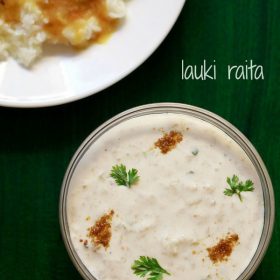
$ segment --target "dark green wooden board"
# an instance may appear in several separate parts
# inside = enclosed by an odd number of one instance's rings
[[[267,166],[273,182],[276,198],[276,210],[280,207],[280,171],[280,78],[280,0],[220,0],[204,1],[188,0],[178,21],[166,40],[147,62],[122,81],[99,94],[71,104],[50,108],[29,110],[0,108],[0,279],[41,279],[81,279],[69,259],[61,238],[58,220],[58,205],[61,182],[69,160],[84,138],[101,123],[116,114],[131,107],[147,103],[169,101],[186,103],[202,107],[217,113],[234,124],[248,137],[258,150]],[[280,229],[279,216],[276,212],[276,223],[272,241],[263,262],[252,279],[280,280]],[[256,63],[264,66],[265,81],[227,81],[224,69],[229,64],[244,64],[244,59],[253,59]],[[190,64],[199,64],[205,59],[212,62],[215,58],[218,69],[218,77],[216,81],[181,81],[181,59]]]

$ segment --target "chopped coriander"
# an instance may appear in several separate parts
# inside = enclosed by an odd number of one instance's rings
[[[231,178],[227,177],[227,182],[230,187],[231,188],[227,188],[224,190],[224,194],[228,196],[233,196],[235,193],[239,198],[241,202],[242,200],[241,192],[252,192],[254,189],[254,184],[251,180],[247,180],[244,182],[240,181],[238,177],[239,176],[233,175],[233,177]]]
[[[170,274],[170,273],[161,267],[156,259],[145,256],[140,256],[140,258],[134,262],[131,268],[133,270],[134,274],[140,277],[148,277],[147,280],[162,280],[163,278],[163,274],[171,275]]]
[[[194,149],[192,152],[192,153],[194,156],[198,155],[199,151],[198,149]]]
[[[147,152],[143,152],[143,156],[146,157],[147,157]]]
[[[127,172],[126,167],[125,165],[121,164],[119,165],[117,165],[113,166],[111,171],[110,176],[115,179],[115,182],[120,186],[124,186],[129,187],[129,188],[139,180],[138,172],[139,171],[133,168]]]

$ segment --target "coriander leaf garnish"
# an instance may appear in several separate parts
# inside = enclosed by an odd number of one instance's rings
[[[199,151],[198,149],[194,149],[192,152],[193,155],[196,156],[198,155]]]
[[[115,179],[115,182],[120,186],[125,186],[129,187],[129,188],[139,180],[138,172],[139,171],[133,168],[127,172],[126,167],[125,165],[121,164],[119,165],[117,165],[113,166],[111,171],[110,176]]]
[[[227,188],[224,190],[224,194],[228,196],[233,196],[235,193],[239,198],[241,202],[242,200],[241,192],[252,192],[254,189],[254,184],[251,180],[247,180],[244,182],[240,181],[238,177],[239,176],[233,175],[233,177],[231,178],[227,177],[227,182],[230,187],[231,188]]]
[[[170,274],[170,273],[161,267],[156,259],[145,256],[140,256],[140,258],[134,262],[131,268],[133,270],[134,274],[140,277],[148,277],[147,280],[162,280],[163,278],[163,274],[171,275]]]

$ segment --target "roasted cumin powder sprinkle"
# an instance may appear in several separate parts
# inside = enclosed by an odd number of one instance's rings
[[[236,234],[230,234],[225,238],[220,240],[218,244],[210,248],[207,248],[208,253],[211,260],[214,263],[225,261],[227,261],[239,239],[239,236]]]
[[[98,247],[98,246],[102,246],[108,249],[111,238],[111,226],[112,218],[114,214],[114,210],[111,210],[110,213],[103,215],[100,219],[96,221],[95,225],[89,228],[88,231],[88,236],[91,240],[94,245]]]
[[[163,137],[159,139],[155,142],[155,147],[159,148],[161,151],[161,153],[165,154],[167,153],[176,147],[176,145],[182,141],[183,140],[183,136],[181,132],[173,131],[168,132],[170,133],[164,133]]]

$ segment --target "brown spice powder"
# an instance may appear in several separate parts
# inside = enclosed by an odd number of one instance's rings
[[[112,233],[111,232],[111,226],[112,218],[114,214],[114,210],[111,210],[109,214],[107,214],[103,215],[100,219],[96,221],[95,225],[89,228],[88,231],[88,237],[91,238],[92,243],[96,246],[103,246],[103,247],[108,249],[111,238]]]
[[[230,234],[225,238],[220,240],[218,244],[210,248],[207,248],[208,253],[211,260],[214,263],[225,261],[227,261],[239,239],[239,236],[236,234]]]
[[[155,143],[155,147],[159,148],[161,151],[161,153],[165,154],[167,153],[176,147],[176,145],[182,141],[183,140],[183,136],[181,132],[173,131],[168,132],[170,133],[165,133],[162,138],[158,139]]]

